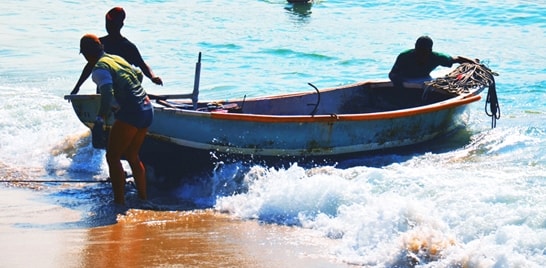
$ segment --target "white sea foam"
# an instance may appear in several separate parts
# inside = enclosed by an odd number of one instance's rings
[[[394,164],[381,168],[356,167],[344,170],[328,167],[305,169],[294,165],[287,169],[266,169],[256,166],[244,177],[249,189],[247,193],[218,198],[216,209],[247,219],[254,219],[277,224],[288,224],[318,230],[326,237],[342,240],[342,246],[331,250],[345,261],[360,265],[408,267],[412,264],[431,265],[486,267],[498,265],[519,266],[531,266],[546,261],[541,251],[536,249],[546,247],[546,242],[540,242],[546,233],[542,228],[546,219],[542,209],[544,201],[532,197],[526,186],[514,184],[514,174],[505,174],[500,170],[470,172],[463,162],[456,161],[456,152],[443,155],[424,154],[402,164]]]

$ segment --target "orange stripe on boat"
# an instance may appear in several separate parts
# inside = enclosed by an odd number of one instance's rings
[[[219,113],[211,112],[210,117],[214,119],[261,122],[320,122],[343,121],[352,121],[375,120],[390,119],[406,117],[421,114],[434,112],[456,107],[479,101],[482,97],[478,95],[473,95],[462,99],[424,106],[417,108],[412,108],[400,110],[376,113],[356,114],[324,115],[318,115],[312,116],[308,115],[304,116],[298,115],[291,116],[287,115],[269,115],[229,113]]]

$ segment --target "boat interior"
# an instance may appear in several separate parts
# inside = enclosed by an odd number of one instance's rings
[[[283,116],[354,114],[376,113],[417,107],[446,100],[457,95],[427,90],[420,84],[410,84],[403,88],[396,88],[389,82],[364,82],[355,84],[320,90],[316,89],[305,92],[266,97],[235,100],[228,102],[196,102],[196,110],[204,112],[239,113],[249,114]],[[194,110],[194,106],[190,100],[170,99],[157,99],[158,103],[164,106],[177,109]]]

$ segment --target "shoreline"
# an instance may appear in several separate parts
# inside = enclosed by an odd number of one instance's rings
[[[3,214],[11,219],[0,224],[0,234],[3,238],[0,247],[4,255],[0,262],[0,266],[13,267],[152,267],[156,266],[187,267],[348,267],[349,265],[336,260],[332,253],[337,241],[325,238],[315,231],[294,227],[264,224],[251,220],[241,220],[209,209],[188,211],[161,211],[130,209],[124,214],[117,214],[117,223],[89,228],[76,227],[69,223],[81,221],[81,212],[35,200],[33,191],[0,188]]]

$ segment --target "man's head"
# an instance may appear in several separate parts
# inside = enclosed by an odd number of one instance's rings
[[[103,46],[99,39],[96,35],[92,34],[85,34],[80,40],[80,53],[82,53],[86,59],[90,57],[98,58],[103,52]]]
[[[430,37],[426,36],[421,36],[416,40],[415,47],[416,50],[427,51],[432,51],[433,43],[432,39]]]
[[[121,7],[115,7],[108,11],[108,12],[105,17],[106,25],[106,29],[109,34],[116,32],[120,32],[118,31],[123,27],[126,14],[123,8]]]

